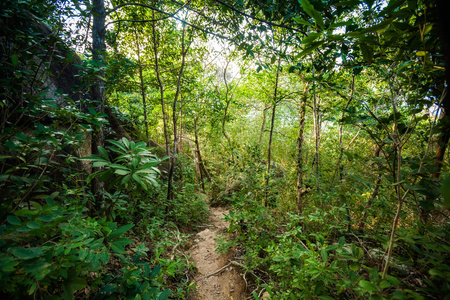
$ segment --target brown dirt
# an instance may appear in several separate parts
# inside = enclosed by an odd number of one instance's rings
[[[210,226],[204,227],[207,228],[195,235],[194,243],[189,252],[197,268],[198,272],[193,281],[198,289],[189,295],[188,300],[231,300],[245,299],[248,295],[246,291],[246,285],[241,275],[241,270],[228,262],[233,253],[230,251],[226,254],[220,254],[215,251],[216,242],[214,238],[218,235],[224,234],[229,225],[227,222],[221,220],[223,214],[229,212],[223,208],[217,207],[215,208],[210,208]]]

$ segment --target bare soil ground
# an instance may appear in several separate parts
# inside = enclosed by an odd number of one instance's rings
[[[245,299],[248,295],[246,289],[246,285],[241,275],[241,271],[235,266],[229,263],[229,259],[233,254],[231,250],[226,254],[220,254],[215,251],[216,243],[215,236],[224,234],[229,225],[227,222],[222,221],[223,214],[229,212],[223,208],[210,208],[210,226],[206,226],[204,230],[198,233],[195,237],[193,246],[188,250],[197,268],[198,272],[193,281],[198,288],[188,296],[188,300],[234,300]]]

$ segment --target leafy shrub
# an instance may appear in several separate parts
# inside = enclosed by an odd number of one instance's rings
[[[139,257],[129,261],[122,254],[127,254],[123,248],[133,242],[122,235],[134,226],[133,224],[118,227],[117,223],[110,222],[105,219],[97,219],[85,216],[82,206],[62,206],[49,197],[44,205],[33,202],[32,208],[18,210],[12,215],[8,215],[7,224],[0,226],[0,247],[2,253],[0,257],[0,284],[2,292],[19,299],[29,295],[36,297],[58,296],[67,299],[72,299],[74,292],[90,287],[92,292],[121,295],[129,295],[138,293],[144,295],[151,292],[155,294],[161,293],[158,286],[143,285],[147,278],[156,277],[155,270],[150,277],[149,265],[139,261]],[[121,259],[124,266],[117,275],[107,275],[105,271],[110,260]],[[128,274],[130,269],[139,270],[132,274]],[[115,289],[111,288],[114,282],[119,282]],[[137,283],[141,288],[136,290]],[[133,274],[134,281],[129,278]],[[136,277],[136,272],[140,274]]]

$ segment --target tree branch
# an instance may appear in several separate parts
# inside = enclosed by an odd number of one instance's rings
[[[306,35],[306,32],[294,28],[289,26],[273,23],[273,22],[256,17],[243,12],[226,3],[219,0],[213,0],[216,2],[222,4],[222,5],[227,7],[235,12],[236,12],[244,16],[267,24],[273,26],[287,29],[292,30],[292,31],[301,33],[305,35]]]
[[[138,6],[150,9],[152,10],[168,16],[168,18],[172,18],[177,20],[184,24],[189,26],[193,28],[222,39],[229,41],[234,41],[234,40],[219,34],[217,34],[199,27],[183,20],[174,15],[177,13],[169,13],[149,5],[138,3],[125,3],[117,6],[107,12],[106,11],[106,16],[114,12],[115,12],[123,7],[130,6]],[[149,23],[153,20],[148,20]],[[143,22],[146,20],[142,20]]]

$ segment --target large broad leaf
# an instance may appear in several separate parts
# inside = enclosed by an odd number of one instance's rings
[[[12,225],[16,225],[16,226],[21,224],[21,221],[17,216],[9,215],[7,217],[7,222],[11,224]]]
[[[108,142],[114,145],[119,148],[119,149],[111,147],[107,147],[110,149],[114,151],[119,153],[124,154],[127,150],[122,143],[112,140],[108,140]]]
[[[104,150],[104,148],[100,146],[96,149],[98,149],[100,156],[109,161],[109,157],[107,152],[105,148]]]
[[[306,13],[315,20],[318,26],[322,29],[324,28],[324,23],[321,15],[308,0],[299,0],[299,1],[303,8]]]
[[[168,298],[170,294],[170,291],[171,290],[167,289],[165,290],[158,296],[157,300],[164,300],[168,299]]]
[[[111,233],[108,238],[111,240],[120,236],[127,231],[135,226],[134,224],[128,224],[123,226],[122,226],[119,228],[111,232]]]
[[[152,278],[156,277],[156,276],[161,270],[161,266],[156,266],[151,272],[149,277]]]
[[[30,248],[17,247],[11,249],[11,252],[15,257],[19,259],[26,260],[41,256],[44,254],[40,248]]]
[[[302,57],[311,53],[318,48],[323,45],[324,41],[316,41],[318,42],[313,42],[306,47],[299,55],[299,57]]]
[[[364,289],[369,292],[373,292],[378,290],[378,287],[372,283],[368,281],[364,280],[361,280],[358,285]]]
[[[121,238],[114,240],[111,244],[111,249],[115,252],[120,254],[124,254],[126,253],[123,247],[127,245],[132,243],[132,241],[126,238]]]

